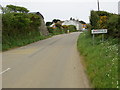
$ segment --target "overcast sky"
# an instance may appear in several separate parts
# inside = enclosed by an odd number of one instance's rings
[[[54,19],[67,20],[71,17],[75,18],[76,19],[82,20],[88,23],[89,23],[89,18],[91,9],[92,10],[97,10],[97,0],[1,0],[0,3],[1,5],[5,7],[5,6],[10,4],[15,5],[26,7],[31,12],[40,12],[44,17],[46,22],[48,21],[52,21]],[[109,12],[118,14],[118,1],[120,1],[120,0],[99,0],[100,2],[100,10],[108,11]]]

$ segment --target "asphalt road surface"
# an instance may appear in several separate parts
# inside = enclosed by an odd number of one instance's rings
[[[80,33],[81,32],[74,32],[76,33],[65,34],[54,36],[51,38],[43,40],[30,44],[29,45],[14,49],[4,52],[3,53],[3,58],[2,56],[3,63],[2,61],[3,65],[2,71],[0,74],[2,74],[2,84],[3,88],[88,88],[90,87],[89,84],[87,77],[82,66],[79,54],[77,50],[77,39]]]

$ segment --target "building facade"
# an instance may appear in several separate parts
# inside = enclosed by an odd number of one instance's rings
[[[81,23],[80,24],[79,20],[71,19],[69,20],[67,20],[62,23],[62,25],[72,25],[76,26],[77,31],[78,30],[82,30],[82,26],[83,27]]]

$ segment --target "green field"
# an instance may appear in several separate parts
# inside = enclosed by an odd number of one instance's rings
[[[78,39],[77,45],[81,55],[83,55],[85,57],[84,64],[85,62],[86,72],[87,73],[93,88],[118,88],[118,40],[116,39],[111,38],[107,39],[102,43],[101,41],[101,37],[100,36],[96,37],[95,38],[95,45],[93,45],[92,40],[91,34],[90,36],[88,33],[89,32],[85,32],[81,34],[80,35]]]

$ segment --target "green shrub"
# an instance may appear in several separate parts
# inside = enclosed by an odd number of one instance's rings
[[[77,31],[76,26],[72,25],[68,25],[68,29],[70,32],[74,32]]]
[[[118,25],[119,27],[118,18],[119,20],[118,15],[113,15],[110,17],[109,18],[107,23],[108,27],[108,31],[109,29],[108,34],[111,36],[117,37],[120,36],[120,33],[117,31],[119,30]]]
[[[94,46],[93,46],[92,42],[92,38],[88,33],[87,31],[86,33],[84,33],[80,34],[79,38],[78,39],[77,45],[81,55],[83,55],[85,57],[85,61],[83,62],[85,62],[86,70],[87,73],[93,88],[118,88],[119,84],[118,86],[118,39],[114,38],[116,39],[110,38],[106,40],[106,41],[102,43],[101,44],[100,39],[99,37],[95,37],[95,42],[96,42]]]
[[[49,32],[49,33],[53,33],[54,31],[53,32],[54,29],[53,28],[48,26],[47,28]]]
[[[90,19],[91,29],[98,29],[99,27],[99,23],[98,23],[100,19],[99,14],[98,16],[97,12],[93,11],[91,11]]]
[[[46,22],[46,26],[49,26],[53,24],[53,22]]]
[[[91,13],[90,18],[91,29],[108,29],[108,32],[107,37],[120,37],[120,33],[118,33],[119,31],[119,26],[120,28],[119,21],[119,15],[106,12],[107,11],[93,11],[92,9]]]
[[[15,12],[19,9],[20,10],[20,7],[8,5],[7,7],[11,9],[11,12],[9,12],[2,14],[2,30],[3,28],[2,33],[2,45],[3,45],[2,49],[5,50],[10,49],[8,48],[13,48],[19,46],[25,45],[44,38],[46,37],[40,35],[39,28],[39,27],[41,24],[41,19],[38,15],[34,14],[26,13],[27,11],[24,12],[24,10],[26,10],[25,8],[21,7],[22,10],[23,8],[23,11]]]

